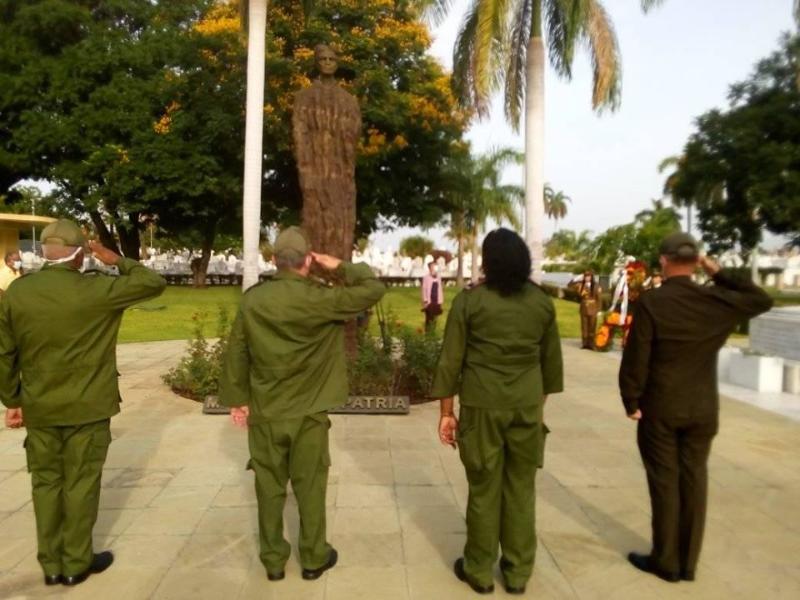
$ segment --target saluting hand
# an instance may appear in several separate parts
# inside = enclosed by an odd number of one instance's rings
[[[107,248],[100,243],[95,241],[89,241],[89,249],[96,258],[106,265],[110,266],[115,264],[122,258],[115,252]]]
[[[6,410],[5,417],[5,426],[8,428],[14,429],[22,427],[24,424],[22,409],[20,408],[11,408]]]
[[[708,276],[712,277],[719,272],[721,268],[717,262],[705,255],[700,257],[699,262],[700,266]]]
[[[324,269],[329,270],[334,270],[338,268],[342,262],[341,259],[329,255],[314,253],[312,252],[311,254],[316,264],[317,264]]]

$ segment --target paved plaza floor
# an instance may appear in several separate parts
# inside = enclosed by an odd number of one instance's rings
[[[112,569],[73,589],[44,587],[35,554],[34,519],[20,431],[0,430],[0,598],[182,599],[211,599],[444,600],[478,597],[452,575],[452,562],[460,555],[465,537],[466,480],[456,452],[440,446],[435,435],[438,405],[413,406],[410,416],[334,416],[331,446],[333,464],[328,495],[330,540],[340,553],[340,565],[315,582],[302,581],[296,555],[289,562],[285,581],[269,584],[257,557],[256,512],[251,472],[244,470],[247,457],[246,435],[223,416],[202,416],[199,404],[171,395],[159,377],[182,353],[183,342],[121,345],[119,354],[124,403],[122,414],[112,421],[113,442],[108,457],[95,536],[95,549],[112,549],[117,557]],[[632,569],[624,557],[629,550],[649,550],[649,504],[644,476],[635,443],[635,425],[625,418],[616,391],[615,357],[580,351],[572,341],[565,341],[566,392],[549,400],[545,417],[550,428],[545,468],[538,475],[537,512],[540,547],[527,598],[639,598],[757,599],[800,598],[800,423],[734,400],[722,401],[721,429],[711,457],[710,503],[706,539],[696,583],[668,584]],[[291,500],[285,513],[289,538],[294,544],[299,523]],[[495,596],[507,595],[498,584]]]

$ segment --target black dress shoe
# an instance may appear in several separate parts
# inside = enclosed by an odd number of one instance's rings
[[[88,570],[76,576],[64,576],[62,583],[67,586],[72,586],[77,585],[85,581],[90,575],[101,573],[111,566],[114,560],[113,554],[109,551],[105,551],[98,554],[94,554],[92,562]]]
[[[267,576],[269,581],[279,581],[284,579],[285,577],[285,572],[283,571],[273,573],[267,572]]]
[[[511,595],[523,595],[526,589],[525,585],[519,586],[513,586],[509,585],[506,576],[505,571],[511,567],[511,563],[502,556],[500,559],[500,568],[503,575],[504,587],[507,593]]]
[[[628,561],[635,567],[641,571],[655,575],[665,581],[672,583],[678,582],[681,579],[679,574],[666,572],[656,568],[651,563],[649,555],[640,554],[632,552],[628,554]]]
[[[695,581],[695,575],[694,571],[690,571],[682,570],[680,576],[681,580],[688,581],[690,582]]]
[[[63,582],[63,578],[61,574],[55,575],[44,575],[44,581],[45,585],[50,586],[61,584]]]
[[[302,578],[306,580],[316,580],[326,571],[332,568],[337,564],[338,558],[338,552],[332,548],[327,563],[318,569],[302,569]]]
[[[463,557],[456,560],[454,564],[454,572],[459,580],[468,584],[472,590],[479,594],[489,594],[494,592],[494,585],[492,584],[488,586],[481,586],[469,580],[464,570],[463,564],[464,560]]]

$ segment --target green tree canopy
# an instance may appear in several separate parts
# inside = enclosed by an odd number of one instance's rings
[[[399,249],[401,255],[413,258],[419,257],[423,258],[433,252],[434,246],[434,242],[430,239],[421,235],[414,235],[405,238],[400,242]]]
[[[688,141],[676,174],[673,192],[680,199],[691,199],[698,208],[699,226],[711,251],[715,252],[739,246],[745,255],[760,242],[763,230],[791,236],[795,244],[800,244],[800,120],[800,94],[797,87],[798,59],[800,55],[800,36],[785,36],[781,40],[781,49],[759,62],[750,78],[731,87],[729,95],[730,107],[726,110],[711,110],[697,120],[697,130]]]

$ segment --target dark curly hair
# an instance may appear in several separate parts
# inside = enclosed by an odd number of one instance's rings
[[[520,291],[529,279],[531,268],[531,259],[529,250],[525,242],[517,233],[505,228],[499,228],[490,232],[483,241],[482,252],[483,261],[482,266],[485,276],[485,283],[489,288],[497,291],[503,296],[511,295]]]

